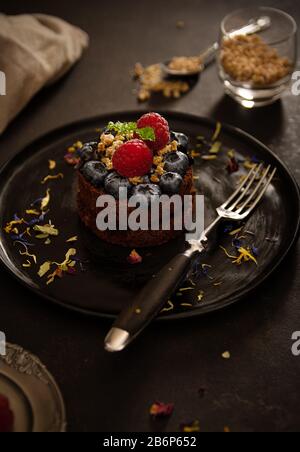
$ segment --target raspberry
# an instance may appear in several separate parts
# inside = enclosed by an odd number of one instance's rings
[[[9,403],[7,398],[1,395],[0,396],[0,431],[1,433],[12,432],[13,428],[14,417],[12,412],[9,407]]]
[[[143,176],[151,170],[153,162],[153,156],[152,152],[147,145],[143,141],[138,139],[133,140],[129,141],[119,147],[115,152],[112,159],[113,167],[121,176],[129,178]]]
[[[168,122],[162,116],[157,113],[147,113],[141,117],[137,123],[137,127],[140,128],[150,127],[154,129],[156,140],[154,141],[146,141],[146,143],[151,150],[156,151],[163,149],[170,141],[170,131]]]

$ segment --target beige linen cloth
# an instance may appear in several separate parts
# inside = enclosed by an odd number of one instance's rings
[[[84,50],[88,46],[89,40],[88,35],[80,29],[56,17],[39,14],[30,15],[8,16],[0,13],[0,134],[4,131],[9,122],[20,112],[29,101],[42,87],[55,81],[67,72],[75,62],[79,60]],[[2,95],[4,90],[6,84],[6,95]]]

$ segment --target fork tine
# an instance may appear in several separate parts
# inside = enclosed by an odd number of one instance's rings
[[[252,193],[249,194],[246,199],[243,203],[236,211],[236,213],[241,213],[250,203],[254,198],[258,192],[260,188],[263,184],[266,179],[271,168],[271,165],[269,165],[265,171],[263,175],[256,186]]]
[[[225,202],[221,207],[225,209],[235,198],[241,191],[244,187],[257,168],[257,165],[255,165],[249,172],[247,176],[242,182],[236,190],[230,197],[230,198],[225,201]]]
[[[266,192],[272,181],[277,171],[276,167],[272,172],[264,186],[254,202],[248,209],[245,214],[246,215],[248,216],[256,207]],[[245,207],[249,204],[257,193],[260,187],[264,181],[267,177],[271,168],[271,166],[269,166],[265,174],[258,185],[257,186],[255,190],[248,198],[244,204],[237,212],[237,213],[241,213]]]
[[[236,206],[238,206],[241,202],[247,195],[249,191],[256,179],[263,166],[263,164],[260,164],[252,176],[248,184],[245,189],[234,203],[233,205],[228,208],[229,211],[233,211],[234,210]]]

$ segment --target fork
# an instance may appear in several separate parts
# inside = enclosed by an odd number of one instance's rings
[[[223,220],[240,221],[244,220],[250,216],[263,198],[275,175],[277,170],[270,165],[265,169],[263,164],[254,166],[232,195],[219,207],[216,209],[217,217],[204,231],[201,236],[200,240],[192,240],[188,241],[189,247],[185,252],[177,255],[156,275],[153,275],[152,279],[144,287],[134,300],[120,313],[105,339],[105,349],[110,352],[117,352],[121,351],[127,347],[161,311],[171,296],[181,283],[186,277],[195,258],[205,250],[209,235],[215,229],[219,222]]]

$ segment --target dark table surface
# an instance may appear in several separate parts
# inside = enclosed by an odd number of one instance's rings
[[[112,355],[103,352],[103,340],[111,322],[87,318],[52,305],[23,288],[1,268],[0,330],[5,332],[10,342],[17,343],[37,354],[56,378],[65,399],[69,431],[177,431],[181,422],[199,419],[202,431],[222,431],[225,425],[233,431],[300,431],[299,403],[300,399],[300,359],[291,354],[292,333],[300,329],[300,247],[299,243],[280,268],[254,295],[229,309],[207,316],[174,323],[153,324],[135,344],[122,354]],[[133,86],[129,73],[135,62],[149,63],[163,60],[174,54],[195,54],[215,39],[218,33],[218,25],[223,16],[232,10],[250,4],[242,0],[215,1],[195,0],[128,0],[73,2],[51,0],[18,2],[0,0],[0,10],[7,13],[40,12],[57,15],[80,26],[90,34],[90,47],[78,65],[60,82],[39,94],[0,138],[0,165],[10,158],[35,138],[54,128],[83,118],[126,109],[148,109],[162,108],[208,116],[240,127],[258,137],[286,162],[300,183],[300,166],[299,149],[300,131],[299,98],[287,93],[282,101],[270,107],[255,111],[245,111],[224,95],[214,67],[209,68],[193,91],[180,100],[155,102],[139,106],[132,91]],[[152,423],[148,413],[149,404],[154,400],[173,401],[176,407],[174,414],[167,423]],[[264,0],[265,6],[281,7],[300,21],[300,4],[294,0],[274,1]],[[221,356],[226,349],[230,351],[232,359],[225,361]],[[176,26],[177,20],[183,20],[187,26],[180,31]],[[201,388],[205,388],[204,397]]]

